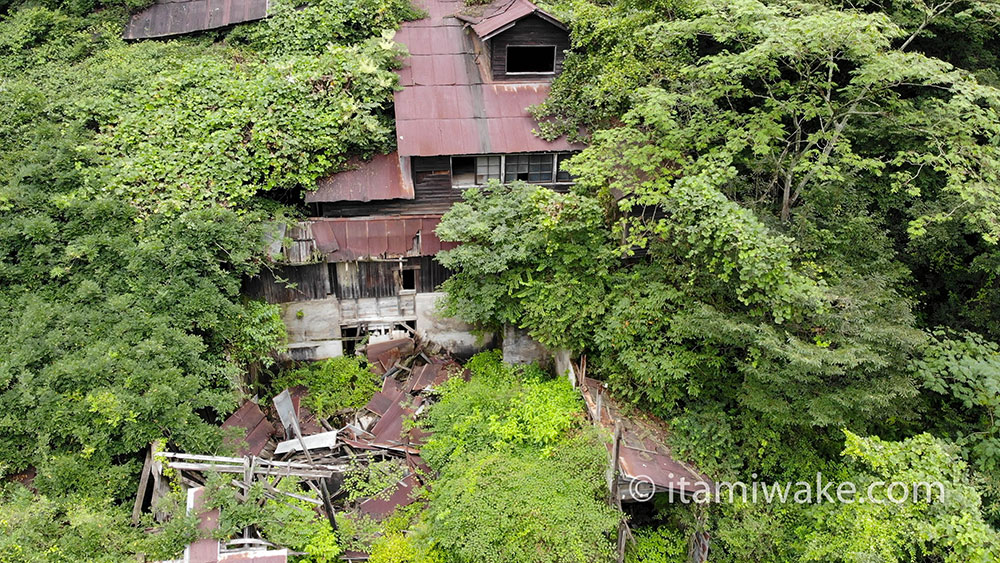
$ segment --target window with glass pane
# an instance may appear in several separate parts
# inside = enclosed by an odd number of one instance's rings
[[[570,153],[565,153],[557,155],[557,165],[556,182],[572,182],[573,179],[569,172],[564,169],[565,162],[575,154]]]
[[[501,158],[498,156],[482,156],[476,158],[476,184],[485,184],[492,179],[500,180],[501,166]]]
[[[553,174],[553,155],[547,154],[539,155],[510,155],[506,157],[505,176],[505,181],[510,181],[519,180],[538,183],[545,182],[551,182]]]

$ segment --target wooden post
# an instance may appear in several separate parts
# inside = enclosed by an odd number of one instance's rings
[[[710,544],[710,534],[707,529],[707,511],[704,506],[700,506],[696,504],[693,508],[695,520],[695,528],[689,540],[688,553],[688,557],[689,563],[707,563]]]
[[[152,445],[147,449],[146,453],[136,498],[134,504],[131,521],[134,526],[139,524],[142,508],[149,482],[149,478],[152,470]]]
[[[321,495],[324,507],[326,511],[329,522],[333,531],[337,532],[338,528],[335,519],[335,514],[328,488],[326,478],[321,478],[320,483]]]

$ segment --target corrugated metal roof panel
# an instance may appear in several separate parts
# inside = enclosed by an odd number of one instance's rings
[[[625,417],[612,399],[606,394],[598,401],[597,396],[602,386],[601,382],[585,377],[581,391],[592,419],[612,432],[616,424],[622,424],[621,446],[619,450],[619,464],[623,478],[627,481],[635,480],[655,485],[657,491],[673,490],[682,493],[693,493],[705,485],[711,486],[711,481],[692,468],[675,459],[666,445],[666,437],[663,429],[647,422]],[[613,445],[606,444],[610,452]],[[598,403],[601,407],[598,413]]]
[[[325,255],[328,262],[337,262],[370,259],[379,259],[434,255],[441,250],[455,248],[456,243],[443,243],[433,232],[440,220],[441,215],[419,215],[414,216],[359,217],[345,218],[313,218],[309,223],[317,249]]]
[[[355,161],[350,165],[355,167],[317,181],[317,190],[306,193],[305,202],[365,201],[397,199],[414,199],[412,177],[408,172],[408,167],[404,167],[398,154],[394,152],[387,155],[379,155],[366,162]]]
[[[423,0],[418,3],[430,15],[422,20],[404,23],[395,38],[408,47],[411,57],[400,73],[403,88],[395,94],[395,105],[398,153],[402,157],[496,153],[507,152],[565,151],[582,149],[582,145],[559,140],[547,143],[533,134],[537,124],[526,108],[541,103],[549,93],[549,83],[487,83],[476,64],[473,40],[454,15],[468,10],[461,1],[443,0]],[[526,0],[500,0],[478,10],[482,13],[476,18],[462,17],[488,29],[497,25],[504,26],[532,13],[547,19],[552,18]]]
[[[267,14],[268,0],[186,0],[182,1],[160,0],[149,7],[133,15],[123,33],[124,39],[142,39],[175,35],[223,27],[239,23],[263,19]]]

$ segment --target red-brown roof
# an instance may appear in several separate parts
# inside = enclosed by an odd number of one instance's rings
[[[601,382],[585,377],[581,389],[591,419],[612,431],[617,423],[622,425],[621,446],[619,450],[619,465],[624,484],[622,492],[631,494],[630,481],[639,481],[636,492],[645,493],[644,486],[655,485],[657,492],[672,490],[681,494],[691,494],[707,486],[711,491],[712,482],[692,468],[674,458],[666,443],[666,436],[663,428],[651,421],[625,417],[615,402],[602,387]],[[612,445],[608,442],[607,447],[611,451]],[[598,393],[603,395],[598,401]]]
[[[497,0],[481,9],[474,8],[468,9],[456,17],[471,24],[473,31],[484,41],[507,29],[515,22],[530,15],[536,15],[552,24],[565,30],[566,26],[550,14],[542,10],[528,0]]]
[[[320,202],[388,200],[393,199],[414,199],[414,192],[412,178],[408,164],[408,159],[401,159],[396,152],[385,155],[378,155],[367,161],[356,160],[349,164],[350,169],[319,180],[315,191],[308,192],[305,196],[306,203]]]
[[[416,4],[429,13],[427,18],[402,24],[395,40],[407,46],[410,56],[399,73],[402,89],[395,94],[395,104],[398,154],[403,157],[575,150],[583,146],[567,142],[564,138],[548,143],[532,133],[538,124],[526,109],[542,102],[550,92],[547,82],[488,82],[475,62],[473,40],[456,15],[465,8],[463,0],[417,0]],[[517,6],[498,12],[496,22],[504,21],[522,12],[527,6],[519,0]]]
[[[263,19],[267,14],[269,0],[158,0],[154,4],[132,16],[124,31],[124,39],[141,39],[176,35],[229,26],[239,23]]]
[[[328,262],[337,262],[370,259],[436,255],[439,251],[454,248],[457,244],[442,242],[433,231],[440,220],[440,215],[408,216],[344,218],[317,218],[311,220],[311,228],[318,250],[324,254]]]

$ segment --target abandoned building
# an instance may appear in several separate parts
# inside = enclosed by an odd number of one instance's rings
[[[395,38],[409,49],[410,56],[399,71],[401,90],[395,94],[396,152],[353,163],[349,170],[325,178],[305,198],[313,217],[280,234],[289,245],[276,240],[273,251],[282,255],[281,266],[247,283],[247,293],[282,305],[293,360],[321,359],[349,352],[363,336],[384,337],[416,331],[462,357],[486,344],[472,335],[466,325],[434,315],[439,286],[451,274],[432,258],[449,247],[433,233],[441,217],[465,191],[491,182],[520,180],[566,190],[572,180],[559,165],[581,147],[564,139],[548,142],[535,135],[537,124],[527,109],[546,98],[552,78],[560,71],[570,39],[565,25],[527,0],[498,0],[486,6],[467,7],[461,0],[423,0],[416,3],[429,14],[423,19],[404,23]]]

